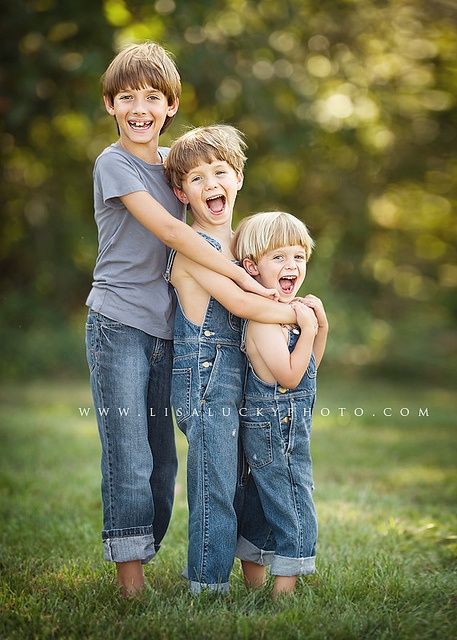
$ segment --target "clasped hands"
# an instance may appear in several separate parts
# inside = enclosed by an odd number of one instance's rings
[[[328,323],[324,307],[322,302],[318,297],[311,294],[309,294],[304,297],[295,297],[290,303],[295,312],[298,326],[302,329],[311,328],[315,336],[320,329],[328,330]]]

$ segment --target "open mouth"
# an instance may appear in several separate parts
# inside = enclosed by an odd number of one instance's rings
[[[281,290],[284,294],[290,294],[294,291],[296,280],[297,280],[297,276],[293,275],[290,276],[286,276],[279,279],[279,282]]]
[[[149,129],[152,125],[152,121],[135,121],[131,120],[130,122],[129,120],[129,126],[134,130],[139,131],[143,131]]]
[[[208,207],[213,214],[220,214],[224,211],[225,207],[226,200],[225,196],[221,195],[217,195],[206,199],[206,203]]]

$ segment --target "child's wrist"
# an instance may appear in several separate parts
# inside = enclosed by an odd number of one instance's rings
[[[301,333],[309,333],[309,334],[314,336],[316,333],[315,327],[307,323],[305,325],[301,326],[300,327]]]
[[[242,285],[246,283],[247,283],[247,278],[251,278],[244,269],[240,266],[233,263],[231,263],[233,268],[233,274],[231,277],[237,284],[243,288]]]
[[[287,319],[285,321],[286,324],[291,324],[298,325],[296,313],[292,307],[288,305],[284,305],[285,311],[287,311],[287,315],[288,315]]]

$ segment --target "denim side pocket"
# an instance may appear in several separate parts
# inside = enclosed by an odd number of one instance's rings
[[[86,322],[86,334],[85,338],[86,346],[86,357],[89,370],[89,373],[92,374],[96,366],[96,327],[93,322]]]
[[[178,425],[185,420],[191,415],[191,396],[192,374],[191,368],[180,369],[174,368],[172,370],[172,378],[171,401],[176,419]]]
[[[228,316],[229,324],[232,329],[233,330],[241,333],[241,319],[237,316],[236,316],[229,312]]]
[[[247,461],[250,467],[255,468],[260,468],[269,464],[273,461],[272,440],[272,429],[271,422],[250,422],[240,421],[241,431],[241,436],[243,447]]]
[[[209,395],[212,390],[213,384],[213,380],[218,380],[217,375],[223,375],[222,372],[218,372],[218,367],[221,356],[221,349],[220,345],[216,345],[216,351],[214,356],[212,360],[206,360],[200,365],[203,369],[201,374],[202,388],[202,400],[209,400]],[[209,374],[204,372],[207,372],[209,369]]]

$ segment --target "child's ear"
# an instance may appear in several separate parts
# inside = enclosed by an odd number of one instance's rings
[[[179,98],[176,98],[173,102],[173,103],[168,105],[167,116],[169,117],[173,117],[176,113],[178,111],[179,105]]]
[[[189,204],[189,200],[186,195],[182,190],[177,187],[173,187],[173,190],[176,196],[183,204],[187,205]]]
[[[115,113],[113,104],[109,97],[109,96],[104,95],[103,98],[105,107],[110,116],[114,116],[114,112]]]
[[[237,190],[239,190],[242,188],[244,180],[244,175],[242,171],[238,172],[237,173],[237,182],[238,180],[237,186]]]
[[[255,276],[259,275],[259,272],[257,266],[254,261],[248,258],[245,258],[242,264],[245,269],[251,276]]]

